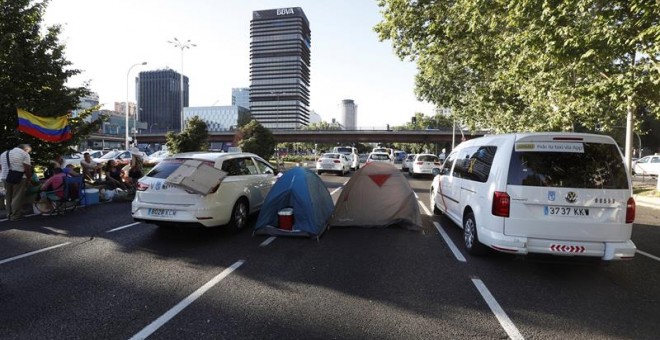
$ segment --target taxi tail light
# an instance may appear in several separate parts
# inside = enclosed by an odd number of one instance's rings
[[[334,160],[333,162],[338,164],[339,163],[341,162],[338,160]]]
[[[417,165],[421,165],[424,163],[421,161],[416,162]]]
[[[492,210],[492,214],[496,216],[505,217],[509,217],[510,207],[510,197],[506,192],[502,192],[496,191],[493,196]]]
[[[439,166],[442,164],[438,162],[434,162],[433,164]]]
[[[150,186],[147,184],[140,182],[138,182],[136,189],[136,191],[146,191]]]
[[[626,207],[626,217],[625,222],[626,224],[633,223],[635,219],[636,204],[634,198],[630,197],[627,202]]]

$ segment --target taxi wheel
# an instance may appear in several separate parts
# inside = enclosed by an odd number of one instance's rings
[[[229,228],[234,231],[237,232],[245,228],[247,224],[248,214],[248,205],[245,198],[240,198],[235,204],[233,208],[231,218],[229,224]]]
[[[468,212],[465,216],[463,222],[463,226],[464,242],[467,252],[471,255],[481,255],[485,253],[487,249],[479,240],[478,237],[477,228],[473,212]]]

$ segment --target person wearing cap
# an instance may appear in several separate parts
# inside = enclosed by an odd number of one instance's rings
[[[21,144],[10,150],[3,152],[0,156],[0,166],[2,170],[0,173],[0,178],[4,182],[5,188],[5,207],[7,214],[7,218],[11,221],[19,220],[23,218],[23,214],[22,207],[27,185],[27,179],[32,178],[32,168],[30,156],[31,148],[29,144]],[[6,181],[10,170],[23,173],[22,179],[17,183],[10,183]]]

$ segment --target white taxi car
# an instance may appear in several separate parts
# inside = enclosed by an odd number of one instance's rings
[[[432,170],[435,168],[440,168],[442,164],[440,162],[438,156],[431,154],[417,154],[408,167],[408,171],[410,176],[414,178],[420,175],[432,175]]]
[[[164,227],[180,225],[198,225],[209,227],[226,225],[236,231],[243,229],[247,223],[248,215],[259,211],[268,193],[276,180],[276,172],[270,164],[256,154],[246,153],[192,152],[178,154],[162,161],[139,180],[135,198],[132,203],[132,215],[135,221],[142,221]],[[187,190],[183,187],[167,182],[166,178],[179,168],[187,160],[199,160],[228,174],[208,195],[203,195]]]
[[[658,176],[660,173],[660,154],[646,156],[637,160],[633,164],[633,174],[638,175],[645,175]]]
[[[389,153],[383,152],[371,152],[367,158],[366,163],[375,162],[381,162],[393,164],[393,161],[390,156]]]
[[[320,175],[325,172],[332,172],[336,173],[341,176],[343,176],[351,170],[351,164],[348,158],[344,154],[340,153],[325,153],[317,160],[316,167],[316,172]]]

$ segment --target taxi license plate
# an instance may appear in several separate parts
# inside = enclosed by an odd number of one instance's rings
[[[589,215],[589,208],[560,207],[562,206],[545,206],[544,210],[544,214],[550,216],[567,216],[588,217]]]
[[[153,216],[175,216],[176,214],[176,210],[167,209],[163,209],[151,208],[149,209],[148,210],[148,215]]]

